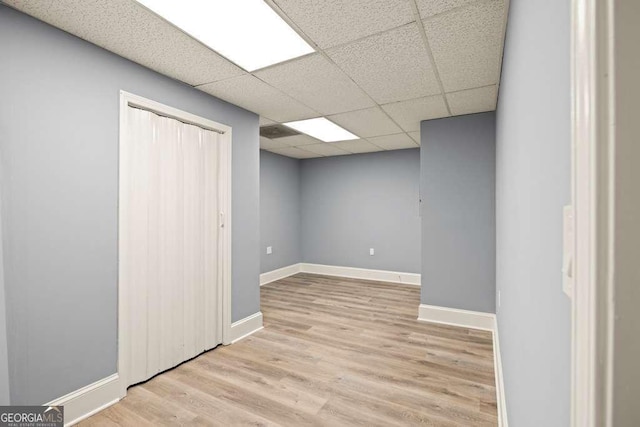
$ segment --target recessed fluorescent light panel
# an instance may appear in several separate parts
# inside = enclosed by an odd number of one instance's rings
[[[252,71],[310,53],[314,51],[283,19],[262,0],[136,0],[141,4],[248,71]]]
[[[339,141],[359,139],[359,137],[323,117],[284,123],[287,126],[325,142],[334,142]]]

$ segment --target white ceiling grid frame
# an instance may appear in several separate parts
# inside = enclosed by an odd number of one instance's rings
[[[446,95],[453,114],[460,115],[483,112],[492,111],[496,109],[496,103],[497,89],[496,85],[491,85],[489,86],[470,89],[449,93]]]
[[[317,112],[267,84],[249,73],[245,75],[199,86],[198,89],[246,109],[261,114],[265,111],[271,119],[283,122],[319,116]]]
[[[416,0],[417,7],[421,18],[425,18],[451,11],[452,10],[464,7],[478,0]]]
[[[337,146],[333,143],[318,143],[320,144],[307,145],[302,147],[305,151],[309,151],[320,155],[327,156],[346,155],[351,153],[342,149]]]
[[[367,108],[376,105],[367,94],[363,91],[336,66],[320,53],[315,53],[301,58],[272,66],[254,73],[256,77],[307,105],[323,115],[327,115]]]
[[[95,0],[2,0],[6,4],[109,51],[160,73],[182,81],[194,86],[245,74],[243,70],[161,17],[154,14],[137,2],[130,0],[111,0],[107,1]]]
[[[288,147],[288,145],[283,142],[282,142],[277,139],[271,139],[260,136],[260,148],[267,150],[269,150]]]
[[[443,84],[446,92],[450,92],[496,84],[499,78],[499,70],[494,67],[502,53],[503,39],[502,25],[505,13],[505,6],[503,0],[486,0],[473,3],[466,7],[455,10],[423,20],[425,31],[432,48],[436,66],[443,77]]]
[[[305,40],[312,46],[316,46],[315,47],[319,54],[323,55],[327,60],[336,65],[334,61],[317,45],[318,44],[313,40],[303,31],[300,28],[279,6],[274,0],[263,0],[271,5],[274,10],[286,22]],[[359,86],[346,72],[345,75],[349,78],[361,89],[375,102],[366,91]],[[390,116],[385,112],[390,120],[393,121],[395,120]],[[405,0],[410,2],[414,0]]]
[[[272,149],[268,151],[281,155],[301,159],[321,157],[325,157],[323,155],[304,150],[296,147],[288,147],[284,148]]]
[[[407,133],[420,147],[421,143],[420,136],[420,131],[415,131],[413,132],[409,132]]]
[[[344,45],[326,51],[327,55],[366,92],[379,104],[387,103],[415,97],[432,95],[442,93],[438,83],[435,70],[426,53],[420,41],[421,37],[418,26],[415,22]]]
[[[418,144],[404,132],[399,134],[374,137],[368,139],[369,142],[382,148],[386,150],[404,149],[411,148],[418,148]]]
[[[363,38],[371,35],[398,27],[413,21],[412,10],[406,0],[272,0],[267,3],[274,3],[291,21],[295,22],[299,30],[309,38],[322,50]]]
[[[449,116],[443,95],[436,95],[434,96],[426,97],[407,100],[389,104],[382,105],[382,107],[402,128],[406,132],[410,132],[419,131],[420,127],[420,122],[423,120],[440,118]]]
[[[274,139],[281,142],[285,144],[290,147],[297,147],[315,144],[324,143],[317,139],[305,134],[300,134],[296,135],[285,137]]]
[[[326,117],[330,120],[362,138],[399,133],[403,130],[378,106],[371,108],[352,111],[334,115]]]
[[[322,113],[338,123],[342,113],[328,114],[310,106],[293,94],[279,89],[259,79],[254,75],[307,58],[304,56],[270,66],[249,74],[161,17],[153,14],[134,0],[114,0],[107,2],[100,0],[34,0],[30,1],[6,0],[4,2],[22,11],[120,55],[171,77],[184,81],[223,99],[260,114],[261,125],[317,117]],[[469,10],[481,9],[502,4],[503,0],[383,0],[330,0],[319,2],[315,0],[264,0],[305,40],[319,52],[307,56],[322,56],[345,77],[344,81],[350,81],[370,100],[372,107],[345,111],[346,114],[368,109],[381,111],[388,119],[381,119],[390,126],[399,125],[414,141],[420,120],[434,117],[400,117],[396,110],[400,110],[402,103],[388,103],[382,106],[324,52],[324,48],[339,48],[407,26],[417,26],[426,48],[429,62],[438,83],[438,92],[449,114],[472,113],[491,108],[489,89],[493,85],[498,90],[502,55],[493,64],[486,64],[486,69],[494,68],[495,81],[484,87],[473,87],[466,91],[446,91],[440,73],[440,66],[434,58],[433,43],[424,28],[434,22],[456,22],[456,17],[472,15]],[[342,46],[338,40],[319,46],[276,3],[299,5],[306,2],[330,11],[333,24],[317,22],[317,27],[330,37],[344,40]],[[499,13],[494,14],[494,20],[488,23],[475,23],[477,29],[489,25],[496,28],[492,33],[498,41],[499,52],[502,52],[509,0],[504,0],[501,23]],[[134,35],[122,36],[136,30],[152,31],[157,47],[149,48],[148,40]],[[136,20],[136,28],[122,28],[122,16]],[[385,129],[382,125],[369,139],[398,130]],[[298,8],[313,19],[313,8]],[[261,94],[256,100],[248,96],[254,89]],[[372,18],[373,25],[355,27]],[[138,13],[122,12],[132,6]],[[143,40],[144,49],[138,49],[138,39]],[[357,126],[357,118],[351,117],[352,127]],[[107,32],[95,23],[107,25]],[[364,143],[357,143],[362,150],[368,146]],[[269,146],[281,145],[285,141],[280,141]],[[363,132],[359,130],[353,133],[363,136]],[[220,92],[211,93],[213,86]],[[236,84],[249,81],[247,86]],[[254,79],[240,79],[251,75]],[[444,115],[441,111],[430,115]],[[411,99],[421,95],[413,93]]]
[[[432,67],[440,90],[440,94],[443,95],[444,102],[448,113],[450,116],[451,111],[447,102],[446,97],[444,97],[445,91],[443,83],[436,63],[434,57],[430,44],[429,40],[425,31],[416,0],[409,0],[411,3],[418,28],[423,40],[426,51],[429,58],[429,61]]]
[[[383,151],[384,149],[373,144],[366,140],[362,139],[357,139],[359,140],[344,141],[333,143],[331,144],[351,153],[361,153],[376,152]]]

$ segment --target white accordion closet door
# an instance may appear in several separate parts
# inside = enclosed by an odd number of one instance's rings
[[[124,298],[120,299],[127,322],[127,385],[138,383],[220,344],[222,340],[222,326],[220,308],[222,276],[219,255],[222,250],[219,229],[219,196],[223,187],[220,178],[220,135],[215,132],[136,108],[128,107],[127,118],[128,133],[121,150],[121,219],[121,251],[120,258],[123,283],[120,288]]]

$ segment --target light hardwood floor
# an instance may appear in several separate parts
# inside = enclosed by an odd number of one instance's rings
[[[305,274],[299,274],[261,287],[261,308],[264,315],[264,329],[231,346],[219,347],[129,390],[127,397],[115,405],[84,421],[81,425],[220,425],[298,426],[305,425],[343,426],[354,425],[378,426],[409,425],[458,426],[494,426],[498,424],[491,332],[417,322],[419,287]]]

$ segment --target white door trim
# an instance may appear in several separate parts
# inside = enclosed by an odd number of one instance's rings
[[[574,272],[575,276],[572,300],[572,327],[571,426],[577,427],[611,426],[609,380],[612,360],[609,354],[612,322],[612,281],[610,265],[613,255],[612,233],[614,181],[612,125],[614,121],[613,86],[613,62],[611,45],[613,32],[613,0],[572,0],[571,45],[572,131],[572,194],[575,216],[575,263]]]
[[[120,91],[119,143],[121,148],[126,139],[127,133],[127,108],[131,106],[139,108],[220,133],[221,151],[221,174],[227,185],[220,196],[220,221],[221,231],[220,236],[225,251],[219,254],[222,267],[222,285],[219,289],[220,294],[218,300],[219,305],[220,322],[222,329],[222,342],[226,344],[231,343],[231,273],[232,259],[231,244],[232,240],[231,203],[232,128],[228,126],[195,115],[124,91]],[[126,312],[123,308],[125,303],[122,298],[123,273],[119,262],[118,281],[118,358],[117,373],[119,378],[120,398],[126,396],[128,372],[126,338],[128,332]],[[124,189],[120,169],[119,176],[119,220],[124,212],[121,197]],[[124,240],[119,226],[118,235],[118,247],[119,259],[124,250]],[[120,155],[119,164],[121,163],[123,150],[119,150]]]

